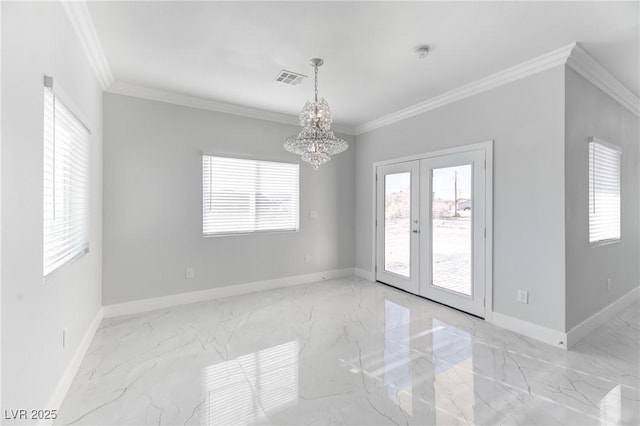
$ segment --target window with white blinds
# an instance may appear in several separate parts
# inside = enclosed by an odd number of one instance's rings
[[[299,165],[297,164],[219,157],[204,155],[203,163],[203,235],[221,235],[237,233],[250,233],[266,231],[297,231],[299,222]]]
[[[589,142],[589,239],[591,243],[620,239],[620,183],[621,161],[621,150],[590,137]]]
[[[45,277],[66,263],[71,261],[89,250],[89,236],[88,223],[89,209],[88,202],[89,180],[89,132],[73,113],[62,103],[52,90],[52,79],[45,80],[51,85],[44,88],[44,133],[43,194],[43,273]]]

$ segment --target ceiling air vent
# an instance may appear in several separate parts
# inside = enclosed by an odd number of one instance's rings
[[[276,76],[275,81],[294,86],[301,83],[303,79],[307,78],[307,76],[287,70],[283,70]]]

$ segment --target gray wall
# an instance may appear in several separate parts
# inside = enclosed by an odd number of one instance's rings
[[[300,188],[300,231],[293,233],[278,233],[202,238],[202,153],[298,162],[300,157],[287,153],[282,146],[284,139],[299,132],[299,127],[106,93],[104,99],[105,146],[104,151],[104,273],[103,300],[105,305],[173,294],[336,269],[354,267],[354,158],[353,138],[348,138],[351,148],[315,171],[306,163],[301,165]],[[185,279],[185,267],[195,268],[195,279]],[[309,210],[317,210],[317,220],[309,220]],[[311,263],[304,264],[305,253],[311,255]]]
[[[101,307],[102,122],[102,93],[60,3],[38,3],[2,2],[2,220],[2,384],[3,408],[10,409],[50,408],[48,402],[87,329]],[[90,215],[90,253],[57,271],[47,283],[43,283],[42,271],[43,129],[43,74],[54,76],[57,87],[62,86],[73,103],[74,110],[84,118],[91,129]],[[66,325],[68,329],[67,349],[62,350],[62,330]]]
[[[566,328],[570,329],[639,285],[638,265],[640,261],[639,244],[639,199],[638,188],[640,184],[639,159],[639,119],[629,111],[571,69],[566,70],[566,143],[565,147],[566,243]],[[591,247],[589,241],[588,214],[588,145],[587,140],[590,135],[622,148],[621,183],[621,240],[615,244]],[[609,277],[612,281],[611,290],[607,290],[606,281]]]
[[[560,66],[394,124],[358,136],[356,166],[356,267],[372,272],[372,166],[373,162],[452,147],[494,140],[494,266],[494,311],[562,331],[565,325],[564,193],[564,67]],[[529,290],[529,304],[525,305],[516,302],[517,289]]]

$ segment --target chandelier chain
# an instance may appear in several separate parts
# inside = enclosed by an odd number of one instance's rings
[[[316,64],[314,68],[315,68],[315,102],[318,102],[318,65]]]

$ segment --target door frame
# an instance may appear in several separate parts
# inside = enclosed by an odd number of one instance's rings
[[[425,159],[452,154],[457,154],[477,150],[484,150],[486,163],[485,168],[485,227],[486,231],[485,248],[485,321],[492,322],[493,304],[493,190],[493,139],[485,142],[455,147],[429,152],[375,162],[372,165],[372,205],[371,210],[372,214],[371,229],[372,242],[371,257],[373,267],[372,276],[372,281],[376,281],[377,255],[377,232],[376,228],[377,212],[377,190],[376,173],[378,167],[398,163]]]

